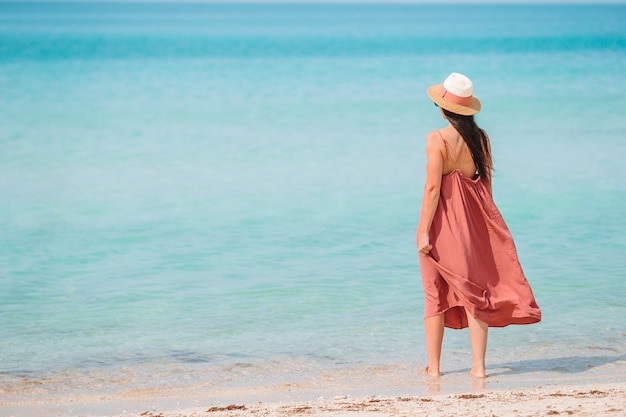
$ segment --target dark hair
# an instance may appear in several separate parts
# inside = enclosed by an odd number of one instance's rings
[[[473,116],[467,116],[456,114],[442,108],[443,111],[450,123],[462,137],[469,148],[474,162],[477,168],[479,176],[489,184],[491,183],[492,160],[487,135],[485,131],[478,127]]]

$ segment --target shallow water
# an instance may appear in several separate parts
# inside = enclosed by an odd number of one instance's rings
[[[203,383],[222,388],[234,369],[245,369],[241,381],[271,381],[354,368],[366,373],[369,365],[419,367],[424,361],[421,285],[414,239],[424,178],[424,136],[444,124],[424,90],[454,70],[471,76],[484,107],[477,122],[490,133],[495,158],[494,197],[516,241],[520,259],[545,317],[541,324],[493,330],[490,335],[489,367],[512,367],[522,374],[585,379],[585,365],[616,377],[626,353],[625,305],[626,187],[619,174],[626,154],[626,124],[619,110],[625,103],[626,31],[624,6],[463,6],[443,12],[432,6],[102,5],[4,4],[0,9],[0,229],[0,384],[10,402],[71,393],[105,392]],[[449,331],[444,346],[444,367],[453,373],[469,365],[467,333]]]

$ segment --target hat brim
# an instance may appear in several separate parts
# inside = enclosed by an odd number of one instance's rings
[[[472,96],[469,105],[464,105],[453,103],[447,100],[440,96],[439,92],[442,84],[437,84],[428,88],[427,92],[430,98],[440,107],[457,114],[467,116],[473,115],[479,112],[481,108],[481,104],[477,97]]]

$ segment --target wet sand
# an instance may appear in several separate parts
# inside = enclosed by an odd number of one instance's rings
[[[558,358],[541,362],[543,370],[523,372],[505,367],[492,367],[488,379],[469,378],[466,369],[457,369],[439,378],[417,375],[415,363],[313,371],[309,368],[278,375],[278,371],[269,364],[262,366],[244,366],[222,369],[218,379],[199,381],[195,384],[178,385],[171,377],[167,383],[136,385],[136,381],[124,386],[111,383],[92,387],[86,386],[75,392],[46,389],[47,381],[25,382],[22,387],[4,386],[0,391],[0,415],[10,417],[60,416],[67,417],[167,417],[308,416],[456,416],[460,417],[487,416],[622,416],[626,415],[626,362],[621,354],[594,366],[580,366],[570,358]],[[569,368],[562,367],[564,363],[570,364]],[[592,363],[589,357],[584,363]]]

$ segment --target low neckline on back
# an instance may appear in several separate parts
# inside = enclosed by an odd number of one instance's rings
[[[439,133],[440,137],[444,143],[444,146],[452,162],[456,162],[456,158],[453,157],[451,147],[447,140],[444,137],[441,131],[441,128],[436,131]],[[455,168],[451,170],[451,171],[443,175],[448,175],[454,172],[455,171],[459,171],[459,173],[463,178],[474,181],[479,179],[481,177],[480,176],[477,171],[475,171],[473,176],[471,177],[467,176],[462,172],[460,168]],[[459,156],[458,154],[457,157]]]
[[[458,173],[461,178],[472,182],[478,182],[480,179],[480,175],[477,173],[472,177],[465,176],[462,171],[458,168],[454,168],[453,170],[445,174],[443,174],[443,177],[450,176],[455,173]]]

